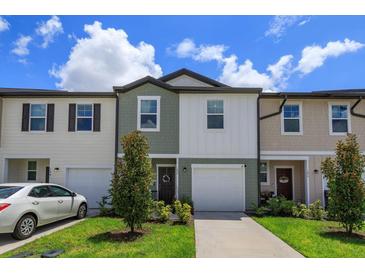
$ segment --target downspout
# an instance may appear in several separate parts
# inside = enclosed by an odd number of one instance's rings
[[[258,193],[258,206],[261,206],[261,192],[260,173],[260,161],[261,163],[260,156],[260,93],[259,96],[257,98],[257,175]]]
[[[116,167],[118,159],[119,140],[119,96],[117,90],[116,93],[116,109],[115,114],[116,112],[115,123],[115,167]]]
[[[358,113],[357,114],[354,110],[358,104],[362,101],[362,97],[359,97],[359,98],[351,108],[350,111],[351,115],[362,118],[365,118],[365,115]]]
[[[283,107],[287,100],[287,96],[285,96],[284,99],[279,108],[279,111],[269,114],[259,118],[261,120],[262,120],[278,115],[282,113],[282,111]]]

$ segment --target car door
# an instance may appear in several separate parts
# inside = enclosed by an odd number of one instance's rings
[[[60,219],[65,218],[73,216],[74,198],[71,191],[61,187],[60,186],[50,185],[49,187],[52,194],[52,197],[57,198],[58,208],[58,215]]]
[[[45,186],[39,186],[33,187],[28,196],[29,204],[29,208],[31,208],[38,213],[39,220],[38,224],[41,225],[55,221],[59,218],[58,211],[58,205],[57,198],[51,196],[51,192],[48,186],[44,185]]]

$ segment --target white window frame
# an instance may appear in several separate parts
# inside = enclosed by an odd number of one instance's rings
[[[329,135],[334,136],[344,136],[348,134],[346,133],[350,133],[352,132],[351,127],[351,122],[350,103],[348,102],[329,102],[328,105],[328,111],[329,129]],[[332,106],[334,106],[335,105],[340,105],[347,106],[347,117],[346,119],[342,118],[334,118],[336,119],[343,120],[347,120],[347,124],[348,132],[333,132],[332,123]]]
[[[77,103],[76,106],[76,131],[79,132],[93,132],[94,122],[94,104],[92,103]],[[91,118],[91,129],[89,130],[78,130],[78,118]],[[80,105],[91,105],[91,107],[92,113],[91,111],[91,116],[78,116],[78,106]]]
[[[32,182],[37,181],[38,169],[38,164],[36,160],[28,160],[27,163],[27,181],[28,181]],[[35,175],[36,179],[34,180],[30,180],[28,176],[29,171],[30,172],[35,172],[36,176]],[[31,169],[29,169],[29,162],[35,162],[36,164],[36,168],[35,170]]]
[[[269,161],[264,161],[260,161],[260,163],[261,165],[261,162],[264,163],[266,163],[266,172],[267,178],[266,182],[261,182],[260,181],[261,185],[269,186],[270,184],[270,178],[269,165]],[[261,175],[261,171],[259,168],[259,172]]]
[[[303,127],[302,102],[292,101],[286,103],[285,104],[282,110],[281,117],[281,135],[303,135]],[[290,105],[298,105],[299,107],[299,118],[284,118],[284,107]],[[287,120],[294,119],[299,119],[299,132],[285,132],[284,121],[284,119],[289,119]]]
[[[35,103],[30,103],[29,114],[29,131],[33,133],[42,133],[47,131],[47,120],[48,104],[46,103],[41,103],[33,102]],[[31,124],[32,118],[44,118],[45,120],[44,130],[32,130],[31,128]],[[32,116],[32,105],[45,105],[45,116]]]
[[[138,96],[137,99],[138,99],[137,108],[137,130],[145,132],[159,132],[160,130],[160,96]],[[147,114],[152,115],[156,114],[156,128],[141,128],[141,115],[143,114]],[[141,101],[144,100],[153,100],[157,101],[157,108],[156,113],[141,113]]]
[[[208,98],[206,101],[206,106],[205,104],[206,112],[206,129],[210,132],[221,132],[225,130],[226,123],[225,120],[225,100],[221,98]],[[223,117],[223,128],[208,128],[208,116],[214,116],[217,115],[222,115]],[[208,102],[211,101],[222,101],[223,103],[223,112],[221,113],[208,113]]]

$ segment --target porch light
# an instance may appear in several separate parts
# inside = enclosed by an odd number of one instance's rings
[[[187,170],[187,168],[185,166],[183,169],[183,172],[186,172]]]
[[[318,169],[314,169],[313,173],[314,171],[314,174],[318,174],[319,172],[319,170]]]

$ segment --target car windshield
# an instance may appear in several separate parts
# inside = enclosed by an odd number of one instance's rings
[[[0,199],[5,199],[9,197],[17,192],[24,187],[12,186],[0,186]]]

